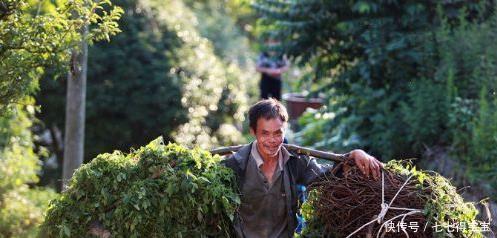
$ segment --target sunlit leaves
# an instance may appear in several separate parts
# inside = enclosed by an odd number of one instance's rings
[[[38,157],[33,148],[32,135],[29,129],[32,125],[32,119],[34,111],[31,99],[26,99],[22,101],[27,106],[15,105],[8,106],[0,117],[0,235],[10,237],[32,237],[36,234],[37,226],[43,221],[43,214],[49,199],[55,198],[55,193],[50,190],[42,189],[30,189],[27,184],[32,184],[38,182],[38,170],[40,169]]]
[[[27,95],[33,93],[38,87],[37,81],[44,69],[48,66],[62,69],[67,65],[69,54],[69,49],[76,47],[81,37],[80,30],[83,25],[90,25],[90,34],[86,40],[91,41],[106,39],[119,32],[116,21],[123,12],[119,7],[112,7],[110,1],[79,0],[59,2],[53,6],[43,1],[37,2],[22,0],[3,0],[0,13],[0,107],[4,107],[11,102],[15,102]]]
[[[221,158],[199,149],[190,149],[174,144],[164,145],[160,137],[148,145],[126,155],[118,151],[111,154],[102,154],[76,172],[67,191],[63,193],[61,198],[53,201],[50,206],[44,228],[44,237],[86,237],[90,225],[97,221],[115,237],[205,237],[231,237],[232,233],[232,217],[240,201],[235,189],[234,176],[231,170],[219,164]]]

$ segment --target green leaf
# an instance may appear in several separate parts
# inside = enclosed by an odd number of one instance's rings
[[[63,231],[65,236],[70,237],[71,237],[71,232],[69,228],[64,224],[62,227],[63,227]]]

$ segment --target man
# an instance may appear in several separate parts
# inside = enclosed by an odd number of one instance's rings
[[[283,55],[278,55],[273,49],[279,42],[271,38],[266,40],[265,44],[268,51],[261,54],[258,59],[256,65],[256,71],[261,73],[260,90],[262,99],[267,99],[271,97],[281,101],[282,78],[282,74],[286,72],[289,68],[289,61]]]
[[[238,180],[238,184],[241,194],[241,204],[235,222],[235,228],[238,237],[259,238],[269,237],[273,238],[286,237],[293,237],[296,226],[297,198],[296,184],[307,185],[330,169],[317,164],[315,160],[308,157],[290,154],[282,145],[288,116],[286,109],[281,103],[274,99],[261,100],[249,109],[249,121],[251,134],[255,136],[255,141],[241,148],[238,152],[231,156],[225,161],[225,165],[234,170]],[[352,159],[365,176],[378,178],[382,164],[373,157],[361,150],[353,150],[348,154],[348,158]]]

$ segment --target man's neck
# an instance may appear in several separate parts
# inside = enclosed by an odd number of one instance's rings
[[[278,160],[278,155],[276,156],[271,157],[267,156],[268,157],[261,156],[265,164],[266,163],[276,163]]]
[[[261,153],[259,148],[259,144],[257,142],[256,147],[257,151],[262,159],[263,163],[260,167],[261,170],[264,175],[269,182],[272,183],[272,181],[276,166],[278,166],[279,151],[276,155],[277,156],[268,156]]]

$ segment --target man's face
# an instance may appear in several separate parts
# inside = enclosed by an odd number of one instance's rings
[[[281,43],[279,41],[272,39],[268,39],[270,40],[266,40],[265,43],[267,49],[266,52],[271,56],[277,55],[275,54],[277,53],[276,50],[275,52],[273,47],[276,47],[280,45]]]
[[[257,141],[257,147],[259,152],[263,158],[270,157],[274,157],[278,155],[280,149],[283,142],[285,131],[285,123],[279,118],[266,119],[264,118],[259,118],[257,122],[257,128],[255,132],[252,128],[250,130],[251,134],[255,136]]]

